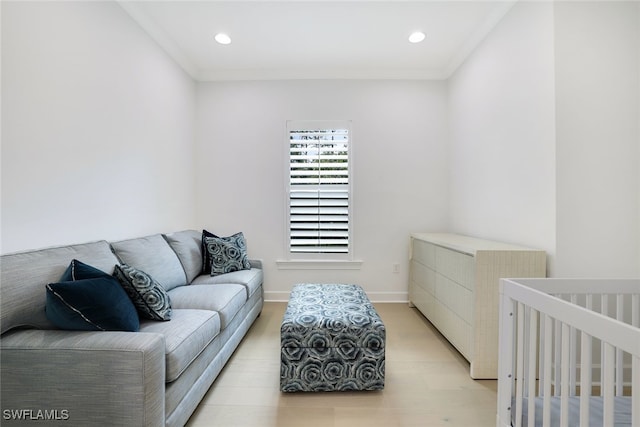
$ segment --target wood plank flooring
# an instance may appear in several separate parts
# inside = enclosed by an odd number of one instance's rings
[[[496,402],[496,380],[475,381],[469,377],[469,364],[459,354],[416,309],[404,304],[379,303],[375,306],[387,328],[385,389],[381,391],[363,392],[301,393],[280,393],[279,388],[279,329],[287,303],[267,302],[262,313],[189,421],[187,427],[356,427],[455,426],[474,427],[495,426]]]

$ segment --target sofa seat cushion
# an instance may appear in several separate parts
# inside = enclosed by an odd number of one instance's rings
[[[220,332],[220,318],[217,312],[204,310],[177,309],[173,310],[172,319],[167,322],[163,322],[148,320],[140,320],[140,332],[149,332],[161,334],[165,337],[166,371],[165,382],[171,382],[177,379],[180,375],[214,339]]]
[[[176,254],[161,234],[114,242],[111,244],[116,255],[122,263],[136,268],[143,271],[152,277],[167,291],[175,287],[185,285],[187,279],[181,263]]]
[[[230,323],[243,306],[247,299],[244,286],[236,284],[214,285],[192,285],[184,286],[173,289],[169,293],[172,303],[173,309],[192,309],[209,310],[217,312],[220,316],[220,323],[221,329],[225,329]]]
[[[263,273],[262,269],[252,268],[249,270],[244,270],[227,273],[215,276],[203,275],[197,277],[191,284],[238,284],[243,285],[246,289],[247,300],[253,295],[256,290],[258,290],[263,282]]]

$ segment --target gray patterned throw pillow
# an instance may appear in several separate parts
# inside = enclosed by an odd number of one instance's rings
[[[210,259],[211,275],[213,276],[230,272],[249,269],[251,268],[248,258],[245,239],[243,233],[240,232],[228,237],[203,237],[206,250]]]
[[[132,301],[139,313],[144,317],[152,320],[167,321],[171,319],[172,312],[170,299],[168,294],[162,286],[150,276],[144,272],[128,265],[124,264],[120,265],[116,265],[113,273]]]

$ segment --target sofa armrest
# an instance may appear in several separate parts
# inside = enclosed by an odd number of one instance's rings
[[[255,268],[262,269],[262,259],[250,259],[249,261],[252,268]]]
[[[148,333],[112,332],[85,332],[50,330],[21,330],[4,334],[0,340],[2,362],[0,366],[2,426],[27,425],[44,420],[63,420],[65,426],[159,426],[165,424],[165,344],[163,335]]]

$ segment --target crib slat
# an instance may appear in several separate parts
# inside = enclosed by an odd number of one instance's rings
[[[592,337],[583,331],[581,334],[581,359],[580,382],[581,386],[580,391],[580,427],[589,427],[589,421],[590,403],[592,376]]]
[[[551,403],[551,374],[552,358],[553,326],[552,318],[548,315],[545,314],[544,318],[545,338],[544,367],[544,371],[543,375],[544,381],[543,408],[543,427],[550,427]]]
[[[555,331],[554,366],[554,396],[560,396],[560,389],[561,379],[560,377],[561,371],[559,367],[561,366],[562,334],[561,331],[561,323],[557,320],[553,319],[555,320]]]
[[[535,426],[535,404],[536,366],[537,344],[537,335],[538,313],[535,309],[531,309],[529,319],[529,345],[527,377],[527,383],[528,389],[527,393],[528,407],[528,417],[527,426]]]
[[[545,367],[545,359],[544,357],[546,349],[545,326],[545,320],[544,316],[540,316],[539,345],[539,352],[540,356],[538,359],[538,371],[540,375],[538,383],[538,394],[541,396],[545,396],[544,387],[546,380],[545,376],[543,374]]]
[[[529,359],[530,351],[529,338],[530,316],[531,308],[525,305],[524,310],[524,315],[523,336],[524,340],[523,351],[523,375],[522,379],[523,383],[523,398],[527,398],[529,395],[529,389],[527,381],[529,369]]]
[[[606,316],[608,315],[608,295],[604,293],[601,297],[601,309],[600,313]],[[601,361],[600,381],[601,385],[600,392],[600,396],[604,396],[604,365]],[[604,354],[605,350],[603,344],[605,343],[601,343],[601,349],[600,347],[601,356],[601,360],[603,362],[605,356]]]
[[[640,355],[636,355],[632,357],[632,425],[636,426],[640,425]],[[634,294],[632,297],[632,325],[636,327],[640,327],[640,294]]]
[[[516,408],[515,427],[521,427],[522,423],[523,401],[523,388],[524,350],[524,303],[517,303],[517,314],[516,357]]]
[[[589,427],[590,397],[592,392],[591,387],[592,376],[593,350],[593,338],[588,334],[584,332],[581,332],[580,339],[580,427]],[[589,310],[593,310],[593,295],[588,294],[585,303],[585,307]]]
[[[570,326],[562,322],[562,341],[561,364],[561,380],[560,387],[561,391],[560,396],[561,404],[561,410],[560,414],[561,416],[560,423],[561,427],[568,427],[569,417],[569,384],[570,346]]]
[[[603,347],[604,351],[604,355],[602,367],[603,371],[602,377],[603,377],[602,389],[603,397],[603,427],[613,427],[614,415],[614,376],[615,350],[614,346],[608,343],[604,343]]]
[[[640,356],[634,356],[632,360],[632,426],[640,426]]]
[[[616,348],[616,367],[615,374],[616,372],[615,381],[615,396],[623,396],[623,352],[620,348]],[[616,319],[624,323],[624,295],[618,294],[616,297]]]
[[[574,397],[577,393],[576,374],[577,335],[577,332],[575,328],[571,326],[570,331],[570,365],[569,370],[570,380],[570,395]],[[577,294],[571,294],[570,298],[570,302],[577,306],[578,300]]]

